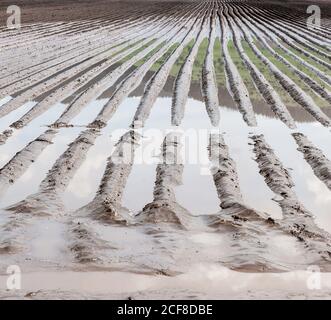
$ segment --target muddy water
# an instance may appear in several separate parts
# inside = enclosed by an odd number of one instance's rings
[[[188,102],[184,120],[180,128],[189,132],[186,138],[187,144],[182,153],[188,152],[187,159],[183,159],[185,165],[182,180],[182,184],[176,188],[176,198],[179,204],[194,214],[205,214],[214,213],[219,210],[219,203],[213,181],[209,171],[207,150],[208,136],[203,131],[201,137],[202,142],[194,139],[197,132],[192,128],[203,129],[210,127],[209,120],[205,110],[200,108],[203,104],[192,99]],[[159,161],[160,147],[166,132],[178,129],[175,127],[171,127],[171,98],[159,98],[153,107],[150,117],[146,123],[145,127],[142,131],[144,138],[141,149],[146,150],[145,144],[149,145],[150,151],[144,152],[144,160],[148,164],[138,164],[134,166],[132,173],[129,179],[123,201],[125,206],[134,211],[141,210],[144,204],[148,203],[152,198],[153,186],[155,179],[155,172],[157,161]],[[140,197],[134,197],[134,190],[141,190],[140,186],[147,189],[144,194],[140,191]],[[209,191],[203,194],[199,191],[201,187]],[[205,163],[201,169],[199,157]],[[139,204],[133,204],[136,198],[138,198]],[[141,157],[140,150],[137,150],[138,157]]]
[[[21,116],[31,109],[36,103],[37,102],[30,102],[26,103],[19,108],[15,110],[1,119],[0,126],[0,130],[1,132],[7,129],[8,129],[9,125],[11,125],[14,121],[18,120]],[[4,99],[0,101],[4,101],[6,102],[11,100],[9,99]],[[2,104],[3,103],[0,103],[0,109]]]
[[[330,230],[331,224],[327,217],[328,210],[331,193],[314,175],[312,171],[297,150],[289,129],[278,120],[262,116],[257,116],[258,125],[257,129],[248,128],[243,122],[239,113],[228,108],[221,108],[221,124],[219,130],[224,133],[225,139],[229,147],[231,156],[235,159],[239,175],[240,183],[245,203],[254,208],[276,218],[281,218],[281,211],[277,203],[273,201],[274,195],[266,185],[263,179],[259,174],[257,165],[253,159],[253,154],[249,138],[250,133],[261,133],[265,134],[270,144],[286,167],[290,167],[296,185],[295,190],[303,204],[316,216],[317,222],[327,230]],[[202,155],[206,154],[205,141],[201,141],[199,146],[190,145],[190,149],[196,148],[200,156],[196,164],[186,163],[183,176],[183,184],[176,189],[176,196],[179,203],[195,214],[205,214],[219,211],[219,203],[212,180],[208,174],[208,165]],[[190,98],[186,111],[182,128],[188,130],[192,128],[211,129],[205,109],[204,104]],[[329,130],[316,123],[298,123],[298,131],[305,133],[326,155],[330,157],[331,148],[328,142]],[[149,120],[146,124],[146,130],[150,128],[169,129],[171,100],[167,98],[159,98],[154,106]],[[154,167],[149,170],[143,168],[141,172],[147,174],[148,185],[152,179]],[[134,190],[134,185],[138,179],[129,177],[127,189]],[[147,187],[146,195],[143,199],[149,200],[151,189]],[[157,145],[162,139],[158,139],[155,145],[155,154],[158,154]],[[127,200],[133,202],[133,197],[125,197],[124,206]],[[135,212],[140,206],[136,205],[132,208]],[[135,175],[139,176],[137,168]],[[139,197],[141,201],[141,192]]]
[[[132,120],[136,107],[139,102],[139,98],[130,98],[123,102],[107,125],[102,131],[100,136],[96,141],[96,142],[88,152],[86,160],[79,169],[74,177],[71,181],[66,192],[63,195],[64,202],[69,209],[73,210],[83,206],[92,200],[100,182],[106,165],[107,158],[112,154],[114,147],[121,135],[125,133],[128,128],[128,124]],[[94,101],[90,104],[75,118],[71,122],[73,125],[82,126],[88,125],[96,116],[103,106],[107,101],[105,98],[100,100]]]
[[[10,96],[8,96],[0,100],[0,107],[12,99]]]
[[[59,116],[66,106],[62,103],[57,104],[47,112],[41,116],[32,121],[30,126],[25,127],[20,130],[14,130],[12,135],[7,141],[5,145],[1,146],[0,166],[1,167],[9,161],[15,154],[17,152],[26,146],[30,142],[39,136],[39,135],[47,130],[46,126],[52,124]],[[10,124],[11,124],[32,107],[36,103],[32,102],[22,107],[29,105],[27,109],[20,115],[16,115],[16,118],[11,117],[12,113],[9,115],[11,119],[4,118],[0,120],[1,125],[3,120],[6,129],[8,129]]]
[[[300,200],[316,217],[318,224],[327,230],[331,229],[331,225],[328,215],[331,193],[314,175],[311,169],[297,150],[289,129],[278,120],[261,115],[257,117],[258,125],[256,129],[248,128],[243,121],[240,114],[234,110],[221,107],[221,124],[217,130],[223,133],[231,155],[236,163],[242,192],[245,203],[255,209],[276,218],[282,218],[281,211],[277,203],[273,201],[274,195],[258,172],[249,137],[251,133],[263,133],[269,143],[285,166],[290,168],[296,185],[295,190]],[[181,128],[189,131],[188,138],[195,134],[194,129],[201,129],[198,143],[195,139],[190,140],[186,148],[190,150],[185,161],[182,183],[175,191],[178,203],[195,215],[217,213],[220,209],[215,187],[209,169],[207,147],[209,130],[216,130],[211,126],[203,103],[191,98],[188,103],[185,112],[185,116]],[[159,160],[160,148],[164,133],[171,128],[170,122],[171,116],[171,98],[158,98],[143,131],[143,138],[140,146],[137,150],[135,162],[124,192],[122,204],[134,214],[142,210],[145,204],[152,200],[156,165]],[[66,205],[71,209],[75,209],[91,200],[98,187],[106,163],[107,157],[111,155],[112,149],[117,140],[127,129],[139,102],[139,98],[131,97],[123,102],[89,153],[86,161],[79,170],[69,186],[64,198]],[[298,131],[303,133],[330,158],[331,149],[328,143],[328,130],[316,123],[298,123]],[[95,102],[92,108],[88,108],[72,121],[74,125],[86,125],[100,109],[102,102]]]
[[[231,155],[236,163],[242,192],[245,203],[255,209],[276,218],[281,218],[280,208],[273,200],[274,195],[268,188],[259,173],[250,144],[249,135],[252,133],[263,133],[269,143],[285,166],[290,168],[295,182],[295,190],[300,200],[316,217],[319,224],[330,231],[331,225],[328,215],[328,208],[331,203],[331,193],[314,175],[311,169],[297,150],[289,129],[278,120],[257,115],[258,127],[254,129],[247,127],[237,111],[221,106],[221,126],[215,129],[211,125],[203,103],[190,98],[187,104],[181,129],[188,133],[186,137],[186,149],[182,182],[175,190],[178,203],[195,215],[216,213],[220,210],[214,182],[210,174],[207,147],[209,130],[217,130],[223,134]],[[123,206],[128,208],[132,213],[138,213],[152,198],[156,164],[159,160],[160,148],[164,133],[171,129],[171,98],[158,98],[143,131],[142,143],[136,153],[136,159],[123,196]],[[86,160],[72,180],[63,196],[64,201],[69,210],[79,208],[93,198],[103,173],[107,159],[111,155],[114,145],[122,134],[126,132],[139,102],[140,97],[130,97],[123,102],[89,152]],[[50,146],[15,184],[1,201],[2,206],[18,201],[37,189],[38,185],[51,165],[66,147],[95,116],[103,106],[106,100],[99,100],[92,103],[71,122],[75,127],[61,129]],[[16,132],[1,149],[0,165],[4,165],[13,155],[45,130],[43,125],[52,123],[64,109],[65,105],[56,105],[43,115],[35,120],[27,127]],[[316,123],[298,123],[298,130],[304,134],[331,159],[331,149],[328,139],[329,130]],[[8,119],[3,118],[0,122],[7,124]],[[194,129],[201,129],[197,133]]]
[[[74,140],[78,135],[81,129],[76,128],[61,129],[55,137],[53,144],[49,145],[47,148],[35,162],[31,164],[28,170],[24,174],[8,191],[4,197],[0,199],[0,204],[1,208],[4,208],[25,198],[25,197],[38,191],[40,182],[43,180],[55,161],[66,149],[68,144]],[[11,149],[5,145],[1,151],[10,153],[10,155],[15,154],[16,150]],[[5,155],[7,159],[9,156]]]
[[[201,264],[192,267],[188,273],[171,278],[164,276],[154,276],[121,272],[35,272],[25,274],[23,290],[14,293],[8,292],[4,293],[4,297],[13,298],[23,297],[28,292],[34,292],[36,298],[70,298],[81,297],[81,292],[89,292],[90,298],[99,298],[103,299],[117,298],[126,299],[130,298],[143,299],[161,299],[165,295],[173,299],[227,299],[231,297],[237,299],[246,298],[300,299],[314,298],[319,299],[328,296],[331,290],[331,274],[324,274],[321,280],[322,290],[306,290],[312,274],[308,271],[296,271],[280,274],[247,274],[233,271],[214,265]],[[5,290],[6,275],[0,275],[0,290]],[[67,291],[71,291],[69,296]]]
[[[182,142],[189,141],[183,150],[184,164],[182,183],[175,188],[175,195],[178,203],[194,215],[214,214],[221,211],[208,160],[208,135],[210,131],[222,133],[229,148],[229,153],[236,163],[241,190],[245,204],[274,218],[281,218],[282,214],[278,204],[273,200],[274,196],[259,174],[249,137],[253,133],[262,133],[285,167],[290,168],[299,200],[311,211],[320,227],[331,232],[331,223],[328,212],[331,204],[331,193],[315,175],[298,150],[290,130],[279,120],[261,115],[257,115],[258,128],[248,128],[238,111],[224,107],[220,108],[221,123],[218,128],[212,128],[203,102],[190,98],[186,106],[184,119],[180,128],[189,133]],[[241,274],[213,264],[217,261],[228,261],[236,248],[229,236],[220,232],[215,233],[203,225],[197,225],[188,234],[178,230],[166,229],[160,237],[152,239],[144,227],[132,228],[95,224],[94,228],[110,247],[102,253],[111,260],[113,270],[150,272],[151,267],[163,273],[169,274],[185,273],[175,277],[187,295],[208,296],[212,292],[193,286],[188,288],[187,283],[203,270],[213,271],[217,281],[221,281],[219,277],[224,273],[240,280]],[[59,268],[78,267],[72,261],[67,240],[67,221],[74,218],[70,211],[78,209],[93,199],[100,183],[108,158],[111,154],[117,141],[128,130],[141,97],[129,97],[122,103],[87,154],[86,160],[79,169],[62,196],[66,209],[61,216],[54,218],[50,216],[44,219],[32,218],[26,228],[28,248],[24,257],[28,262],[26,268],[31,271],[45,267]],[[166,131],[179,129],[171,126],[171,97],[158,98],[144,127],[141,131],[143,138],[136,152],[135,161],[122,197],[122,205],[128,209],[132,215],[139,213],[147,203],[152,202],[157,163],[160,159],[160,148]],[[105,101],[99,100],[93,102],[71,122],[74,127],[59,129],[53,141],[17,182],[10,187],[5,197],[0,199],[0,207],[4,208],[38,191],[38,186],[56,160],[79,134],[97,115]],[[133,283],[111,293],[115,295],[125,295],[140,289],[151,290],[151,296],[157,296],[161,287],[170,290],[172,281],[158,277],[121,272],[94,273],[85,268],[86,273],[72,273],[68,270],[60,275],[56,273],[27,273],[28,289],[34,290],[32,278],[50,275],[58,280],[58,284],[50,280],[45,283],[43,290],[53,290],[54,287],[76,291],[85,290],[79,283],[89,283],[105,276],[115,289],[118,279],[130,277]],[[275,262],[279,268],[288,269],[292,264],[304,270],[307,264],[302,249],[293,237],[275,232],[272,236],[262,235],[261,241],[268,244],[270,255],[264,257]],[[0,148],[3,165],[20,149],[46,130],[45,124],[51,124],[63,111],[65,105],[57,105],[42,116],[36,119],[26,128],[19,130]],[[316,123],[298,123],[297,131],[304,133],[330,159],[329,130]],[[279,278],[270,273],[266,279],[274,289]],[[94,285],[93,294],[101,296],[104,292],[104,285]],[[4,225],[9,218],[6,212],[1,210],[0,224]],[[254,288],[258,275],[252,275],[247,290]],[[234,293],[239,295],[244,291],[231,287]],[[12,261],[7,257],[2,264],[7,265]],[[196,133],[199,128],[199,139],[192,139]],[[66,284],[66,279],[72,274],[74,278]],[[283,278],[291,277],[291,273],[284,273]],[[134,269],[130,263],[131,259],[136,263]],[[265,294],[267,287],[259,288]],[[202,266],[201,261],[211,261]],[[206,280],[202,277],[196,285]],[[225,293],[219,292],[220,297]],[[306,279],[303,272],[302,279]]]

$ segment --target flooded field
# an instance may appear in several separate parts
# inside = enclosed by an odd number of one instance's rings
[[[331,298],[331,148],[330,137],[331,113],[331,12],[321,4],[324,11],[322,25],[311,30],[307,28],[304,2],[292,7],[288,4],[230,1],[151,1],[126,3],[99,0],[97,6],[80,0],[77,4],[47,1],[28,5],[22,11],[22,25],[19,31],[0,27],[0,298],[249,298]],[[6,291],[7,266],[18,265],[22,273],[22,290]],[[322,287],[312,291],[308,282],[317,272],[321,279]]]

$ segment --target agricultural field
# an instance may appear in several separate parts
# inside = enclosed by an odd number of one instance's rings
[[[0,298],[180,298],[331,298],[331,19],[331,8],[327,1],[320,1],[322,18],[320,27],[307,28],[307,1],[127,1],[19,0],[15,4],[21,8],[21,29],[8,29],[6,25],[6,7],[12,3],[5,0],[0,6]],[[22,289],[13,291],[6,289],[7,266],[17,265],[22,273]],[[309,279],[315,271],[321,272],[322,287],[314,291],[309,285]]]

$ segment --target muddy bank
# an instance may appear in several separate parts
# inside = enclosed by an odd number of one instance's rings
[[[292,135],[296,141],[298,145],[298,149],[302,154],[313,170],[315,174],[319,179],[325,183],[327,187],[331,190],[331,161],[325,157],[322,151],[313,145],[303,134],[299,133],[293,133]]]

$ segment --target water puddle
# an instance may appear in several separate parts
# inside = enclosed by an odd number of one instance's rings
[[[330,205],[331,207],[331,191],[326,187],[324,183],[315,176],[311,168],[305,160],[301,152],[297,151],[297,145],[291,135],[291,131],[284,127],[279,125],[277,122],[267,119],[259,124],[259,128],[265,135],[266,140],[270,145],[285,167],[288,168],[295,184],[294,189],[300,201],[314,216],[318,225],[331,233]],[[330,159],[331,151],[331,144],[327,143],[329,131],[321,125],[316,123],[306,124],[299,124],[297,131],[303,133]]]
[[[122,135],[128,130],[128,124],[132,120],[139,98],[131,98],[124,101],[119,107],[104,129],[102,129],[100,136],[96,139],[95,143],[90,149],[84,162],[71,181],[62,197],[65,204],[68,209],[73,210],[83,206],[93,199],[103,175],[108,157],[112,154],[114,146]],[[101,109],[106,101],[105,99],[93,101],[81,114],[80,114],[73,120],[72,124],[86,125],[90,123]]]
[[[199,299],[236,299],[249,298],[254,299],[270,297],[284,299],[305,299],[311,296],[326,297],[331,287],[331,273],[324,273],[321,279],[322,290],[309,290],[307,286],[310,282],[311,272],[302,270],[283,273],[253,273],[249,274],[230,270],[224,267],[206,263],[191,266],[188,272],[174,277],[156,276],[123,272],[98,272],[94,271],[84,272],[65,271],[61,272],[38,272],[24,273],[24,282],[22,292],[36,292],[39,297],[52,298],[52,291],[56,293],[56,297],[65,296],[65,292],[71,292],[72,298],[79,292],[97,298],[105,297],[126,299],[129,297],[139,299],[158,299],[168,295],[174,298]],[[7,275],[0,275],[0,281],[1,285],[0,289],[4,289]]]
[[[87,105],[83,109],[76,117],[74,117],[70,123],[71,124],[75,126],[86,126],[96,118],[98,114],[106,103],[107,103],[108,99],[101,99],[99,100],[95,100],[91,102]]]
[[[57,221],[52,217],[45,219],[34,219],[29,222],[29,231],[32,235],[29,242],[28,258],[29,256],[33,259],[38,259],[41,263],[46,262],[51,262],[58,261],[64,264],[67,259],[69,253],[68,247],[68,243],[66,242],[67,226],[61,222]]]
[[[4,165],[18,152],[44,132],[48,129],[45,126],[52,124],[61,114],[64,110],[66,106],[64,104],[58,103],[46,112],[34,120],[28,125],[19,130],[14,130],[13,135],[7,140],[6,144],[0,147],[1,152],[0,155],[0,168]]]
[[[331,193],[322,182],[317,179],[299,152],[288,128],[278,120],[263,116],[257,116],[258,128],[248,128],[238,112],[224,107],[220,109],[221,119],[220,128],[212,128],[203,102],[189,98],[186,107],[184,119],[180,128],[184,130],[185,154],[182,184],[175,189],[177,202],[194,214],[207,214],[219,212],[219,201],[212,177],[209,172],[208,151],[208,134],[211,130],[223,133],[231,155],[236,163],[243,195],[246,205],[280,219],[281,215],[280,207],[271,199],[275,196],[269,189],[258,172],[249,138],[250,133],[263,133],[267,140],[286,167],[290,167],[296,185],[295,190],[303,204],[316,215],[317,221],[330,231],[331,227],[327,209],[331,203]],[[136,213],[152,200],[156,166],[159,159],[160,149],[165,133],[177,129],[171,126],[171,98],[158,98],[152,109],[150,116],[141,132],[143,137],[140,146],[136,151],[136,158],[123,195],[123,206]],[[129,97],[122,103],[88,154],[86,160],[72,180],[63,198],[69,209],[77,209],[92,199],[98,187],[107,161],[117,140],[128,130],[139,102],[140,97]],[[17,200],[36,190],[39,183],[56,159],[66,147],[83,128],[61,129],[55,138],[54,142],[13,186],[6,197],[6,204]],[[1,149],[0,165],[4,165],[18,151],[46,130],[43,125],[53,123],[64,109],[66,105],[58,104],[36,119],[28,126],[16,132]],[[328,140],[329,130],[316,123],[300,123],[297,130],[303,133],[330,158],[331,150]],[[106,101],[102,99],[93,102],[72,121],[74,125],[86,125],[93,120]],[[1,125],[9,119],[3,119]]]
[[[134,163],[123,194],[122,203],[132,214],[137,214],[152,200],[157,165],[160,159],[160,148],[166,133],[175,130],[183,130],[182,153],[184,168],[181,184],[175,188],[175,195],[179,204],[195,215],[214,214],[220,212],[220,204],[210,169],[207,146],[210,132],[222,133],[231,156],[235,160],[244,201],[249,206],[276,218],[281,218],[282,214],[279,206],[273,199],[274,195],[265,183],[254,160],[254,154],[249,136],[254,133],[262,133],[284,165],[291,169],[298,198],[316,217],[316,223],[331,232],[331,225],[328,210],[331,204],[331,193],[322,182],[317,179],[297,148],[290,131],[281,121],[261,115],[257,116],[258,128],[250,128],[244,122],[240,113],[225,107],[220,108],[221,122],[218,128],[212,127],[203,102],[190,98],[187,103],[183,122],[179,128],[171,127],[171,98],[159,97],[154,105],[144,128],[139,131],[142,136],[139,146],[136,150]],[[186,270],[189,260],[191,265],[200,261],[226,261],[232,258],[238,248],[234,247],[229,235],[218,232],[214,232],[203,226],[195,228],[186,234],[171,230],[165,232],[159,237],[150,237],[144,229],[113,227],[95,224],[96,231],[113,249],[106,253],[108,258],[132,269],[131,259],[138,265],[157,269],[166,266],[173,270]],[[129,97],[122,103],[87,154],[86,159],[76,173],[62,196],[63,202],[68,210],[77,210],[93,199],[101,181],[108,158],[112,153],[114,146],[123,134],[130,130],[129,126],[140,101],[140,97]],[[53,140],[53,144],[49,145],[0,201],[0,207],[4,208],[38,191],[39,185],[55,162],[84,128],[85,125],[91,122],[104,104],[105,100],[96,100],[73,120],[74,127],[60,129]],[[67,227],[60,219],[36,219],[29,221],[29,255],[45,263],[61,259],[67,262],[70,254],[65,243]],[[304,266],[306,262],[296,240],[284,234],[273,233],[269,235],[261,235],[261,242],[267,243],[270,254],[266,258],[286,269],[291,264]],[[2,165],[6,163],[17,151],[45,131],[44,125],[53,123],[66,106],[59,104],[35,120],[28,126],[18,131],[2,148]],[[316,123],[303,123],[298,125],[298,131],[302,132],[329,157],[331,153],[328,138],[329,131]],[[132,247],[140,243],[141,248],[133,252]],[[3,214],[0,224],[4,224],[8,218]],[[155,252],[155,257],[151,259],[151,252]],[[150,246],[143,245],[150,240]]]
[[[0,108],[6,103],[10,101],[12,98],[11,96],[6,96],[6,97],[0,100]]]
[[[54,139],[53,144],[49,145],[35,162],[31,164],[28,169],[6,193],[5,197],[0,198],[0,207],[3,208],[22,200],[29,195],[38,192],[40,182],[44,179],[47,173],[51,168],[56,160],[67,148],[68,144],[76,138],[81,131],[73,127],[68,129],[61,129]]]
[[[17,120],[32,108],[36,103],[37,102],[31,101],[24,104],[15,110],[0,119],[0,132],[1,132],[7,129],[11,124]],[[1,105],[0,107],[1,109]]]

